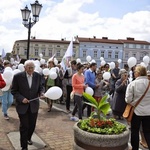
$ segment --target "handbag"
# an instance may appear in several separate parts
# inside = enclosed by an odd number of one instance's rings
[[[128,121],[126,122],[131,122],[133,115],[135,107],[139,104],[147,92],[150,86],[150,81],[148,86],[149,87],[147,87],[145,92],[144,93],[134,106],[130,105],[132,104],[127,104],[127,105],[123,114],[123,117]]]

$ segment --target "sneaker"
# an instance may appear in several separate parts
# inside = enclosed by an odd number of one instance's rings
[[[79,121],[79,118],[73,116],[69,118],[71,119],[69,120],[77,122]]]
[[[4,114],[4,118],[5,120],[9,120],[9,118],[7,114]]]
[[[71,113],[71,111],[67,109],[66,110],[67,113]]]

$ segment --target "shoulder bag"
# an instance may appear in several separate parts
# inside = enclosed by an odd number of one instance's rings
[[[139,104],[147,92],[150,86],[150,81],[149,84],[145,92],[144,93],[134,106],[130,105],[132,104],[127,104],[127,105],[123,114],[123,117],[128,121],[126,122],[131,122],[134,111],[135,107]]]

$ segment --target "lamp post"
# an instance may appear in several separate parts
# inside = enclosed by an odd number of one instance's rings
[[[29,59],[30,43],[30,39],[31,29],[35,23],[39,21],[39,16],[42,6],[43,5],[39,4],[38,0],[36,0],[35,3],[31,4],[31,10],[29,10],[27,6],[23,9],[21,9],[23,24],[27,29],[28,27],[28,34],[27,49],[27,60]],[[33,22],[32,23],[30,15],[32,9],[32,13],[33,17],[32,18]]]

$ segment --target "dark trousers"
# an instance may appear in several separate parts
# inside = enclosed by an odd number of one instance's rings
[[[70,110],[70,95],[72,91],[72,85],[68,85],[66,86],[67,92],[66,105],[66,109],[69,110]]]
[[[87,103],[84,103],[82,109],[82,113],[87,106],[87,117],[90,117],[91,113],[91,106],[86,104]],[[86,102],[90,102],[88,100],[83,97],[83,100]]]
[[[31,113],[30,108],[31,107],[29,107],[27,112],[24,114],[19,114],[20,124],[20,139],[21,147],[23,148],[27,148],[27,141],[30,140],[31,140],[32,135],[35,129],[36,123],[38,112],[36,113]]]
[[[82,107],[83,103],[82,100],[82,96],[74,95],[75,106],[72,113],[73,117],[76,113],[78,108],[78,115],[79,119],[82,119]]]
[[[143,131],[145,139],[147,143],[149,150],[150,148],[150,116],[137,116],[134,112],[133,117],[131,123],[131,140],[132,150],[138,150],[139,148],[139,135],[140,125],[142,124]]]

